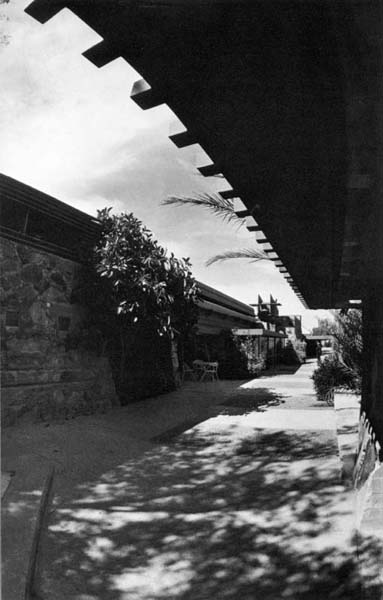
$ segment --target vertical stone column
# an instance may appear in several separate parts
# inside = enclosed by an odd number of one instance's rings
[[[365,250],[364,263],[366,267],[366,282],[363,301],[363,332],[364,354],[364,368],[362,402],[362,409],[366,412],[380,442],[383,447],[383,29],[383,4],[378,2],[375,9],[376,15],[375,35],[370,37],[370,41],[374,42],[374,57],[370,83],[374,90],[374,95],[376,143],[376,162],[373,166],[374,174],[374,184],[371,196],[371,208],[367,240],[365,240]]]
[[[364,365],[362,399],[362,410],[365,411],[383,447],[383,281],[377,281],[375,282],[370,282],[363,301],[363,333],[364,355]]]

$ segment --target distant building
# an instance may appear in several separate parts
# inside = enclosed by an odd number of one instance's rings
[[[263,325],[256,316],[252,307],[201,282],[198,282],[199,299],[197,302],[199,308],[198,331],[198,335],[218,335],[222,330],[243,329],[263,329]]]
[[[303,335],[302,328],[302,319],[301,315],[290,315],[286,317],[281,317],[281,319],[286,318],[285,330],[288,337],[293,340],[298,340],[302,339]],[[286,322],[289,321],[289,323]]]

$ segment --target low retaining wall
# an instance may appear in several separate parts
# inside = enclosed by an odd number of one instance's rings
[[[104,411],[111,406],[118,403],[109,363],[106,358],[77,347],[68,348],[68,339],[73,331],[81,327],[85,316],[84,308],[71,302],[72,292],[81,276],[81,266],[75,262],[1,237],[0,246],[2,268],[0,284],[1,315],[2,425],[14,424],[24,414],[38,420],[46,420],[54,418],[68,418],[76,415]]]
[[[363,533],[371,533],[378,536],[383,540],[383,465],[380,461],[380,454],[381,450],[379,442],[377,441],[371,424],[365,413],[362,413],[359,422],[358,451],[353,474],[354,485],[357,492],[357,508],[358,526]]]
[[[360,397],[354,394],[337,391],[334,395],[334,401],[339,449],[342,466],[343,480],[354,488],[355,500],[355,526],[357,534],[357,541],[360,571],[363,589],[362,596],[365,600],[381,600],[383,596],[383,465],[379,459],[380,447],[376,439],[370,423],[365,414],[360,415]]]
[[[353,485],[353,474],[357,457],[358,445],[358,426],[360,410],[360,396],[356,394],[343,391],[338,391],[334,393],[334,404],[339,452],[342,466],[342,481],[352,487]]]

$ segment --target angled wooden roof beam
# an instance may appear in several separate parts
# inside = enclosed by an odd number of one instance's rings
[[[188,131],[184,131],[182,132],[170,135],[169,138],[178,148],[182,148],[198,143],[195,137]]]
[[[144,79],[140,79],[135,82],[132,89],[131,95],[131,99],[136,102],[137,105],[144,110],[147,110],[153,108],[162,104],[165,102],[164,98],[158,93],[150,87],[150,86]]]
[[[222,170],[220,166],[214,163],[211,164],[199,167],[198,170],[204,177],[206,177],[218,175],[222,173]]]
[[[111,45],[103,39],[102,41],[83,52],[82,55],[98,68],[100,68],[111,62],[121,56],[121,52],[118,48]]]
[[[233,188],[227,190],[219,192],[222,198],[226,199],[230,199],[234,198],[238,196],[238,194]]]
[[[44,0],[35,0],[25,8],[25,12],[38,21],[43,24],[45,23],[53,17],[64,8],[66,7],[67,3],[65,0],[50,0],[49,3]]]

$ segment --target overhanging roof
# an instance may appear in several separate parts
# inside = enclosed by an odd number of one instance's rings
[[[10,177],[0,173],[0,236],[35,247],[60,256],[77,261],[82,259],[82,250],[96,241],[100,232],[100,223],[93,217],[61,201]]]
[[[263,326],[256,317],[252,307],[197,280],[198,292],[198,297],[197,304],[199,308],[198,328],[200,333],[218,333],[224,329],[230,329],[243,327],[263,329]]]
[[[251,306],[236,299],[204,283],[197,281],[198,290],[199,296],[201,300],[216,304],[236,312],[250,318],[255,322],[256,319],[254,310]]]
[[[379,2],[337,1],[285,1],[158,0],[91,2],[83,0],[35,0],[26,11],[43,22],[64,7],[71,9],[102,37],[103,41],[83,54],[98,67],[122,55],[144,78],[133,87],[132,97],[144,109],[166,102],[186,127],[186,131],[172,139],[180,147],[197,141],[214,161],[200,170],[206,177],[222,172],[232,187],[222,191],[226,197],[240,197],[271,246],[270,257],[287,271],[286,278],[295,292],[313,308],[334,306],[355,295],[363,280],[363,243],[368,219],[376,158],[374,111],[378,68],[374,44],[379,43]]]

